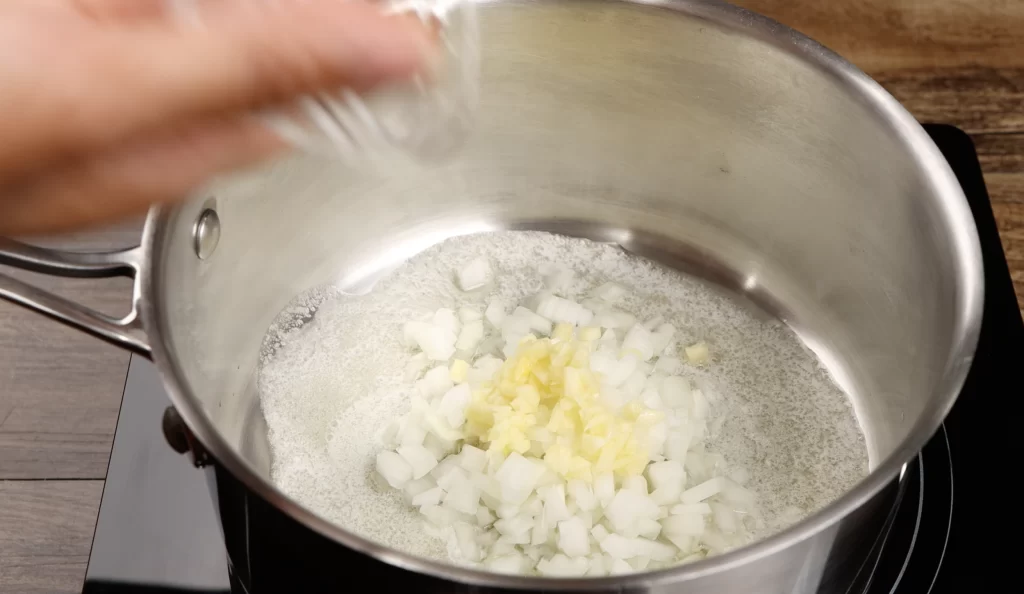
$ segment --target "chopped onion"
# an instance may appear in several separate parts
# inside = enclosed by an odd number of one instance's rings
[[[487,259],[481,256],[476,258],[471,261],[458,271],[457,278],[460,289],[464,291],[472,291],[481,288],[490,282],[492,274],[490,264]]]
[[[489,303],[485,311],[484,315],[493,327],[498,328],[500,327],[506,315],[505,307],[498,298],[492,298]]]
[[[655,351],[651,333],[640,324],[634,324],[627,333],[623,341],[622,348],[623,352],[634,352],[638,353],[641,359],[645,361],[651,358]]]
[[[394,488],[401,489],[405,483],[412,479],[412,468],[407,461],[402,458],[399,454],[389,451],[385,451],[378,454],[376,460],[376,471]]]
[[[475,349],[477,345],[481,342],[484,336],[484,328],[482,320],[473,320],[464,324],[455,344],[456,349],[463,350]]]
[[[427,475],[437,464],[437,460],[427,449],[420,445],[406,445],[398,448],[397,453],[410,465],[412,479],[417,480]]]
[[[572,517],[558,523],[558,546],[560,550],[570,557],[578,557],[590,554],[590,544],[586,526],[580,517]]]
[[[689,504],[701,502],[721,492],[724,488],[724,484],[721,478],[716,477],[708,480],[698,485],[684,491],[681,495],[681,502]]]
[[[676,349],[676,328],[658,315],[639,324],[633,314],[613,308],[626,294],[619,284],[606,282],[581,303],[568,298],[574,274],[557,263],[541,267],[546,289],[507,311],[505,302],[492,297],[483,312],[475,307],[441,308],[402,326],[403,343],[420,351],[411,356],[401,377],[416,388],[410,392],[410,410],[381,435],[389,449],[376,455],[377,474],[425,517],[428,533],[447,539],[449,554],[455,559],[498,572],[559,577],[602,576],[657,569],[739,546],[751,540],[748,527],[763,526],[753,493],[740,485],[750,478],[744,469],[728,470],[721,454],[705,451],[705,438],[722,430],[724,417],[712,415],[712,399],[680,374],[685,367]],[[456,273],[460,288],[471,292],[494,280],[489,262],[481,256]],[[684,349],[685,361],[699,366],[711,362],[706,343],[699,342]]]

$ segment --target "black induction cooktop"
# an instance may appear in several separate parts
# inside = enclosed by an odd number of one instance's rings
[[[927,130],[952,166],[967,196],[979,230],[984,260],[986,290],[983,325],[976,358],[957,403],[942,427],[919,455],[905,467],[898,485],[898,501],[854,580],[845,587],[845,594],[955,594],[1011,591],[1018,568],[1015,542],[1024,523],[1017,509],[1019,494],[1013,483],[1020,449],[1013,434],[1021,424],[1019,400],[1024,394],[1014,381],[1018,365],[1024,365],[1024,327],[973,143],[964,132],[949,126],[927,125]],[[221,532],[204,474],[167,446],[159,429],[161,416],[169,402],[154,368],[145,360],[133,356],[125,389],[83,593],[229,593],[229,579]]]

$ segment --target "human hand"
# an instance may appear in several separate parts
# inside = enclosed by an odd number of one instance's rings
[[[192,24],[170,14],[166,0],[0,0],[0,236],[68,231],[145,211],[150,205],[178,199],[216,173],[264,159],[285,148],[284,143],[251,116],[252,110],[284,104],[294,97],[319,90],[349,87],[358,91],[430,69],[436,53],[436,37],[413,17],[382,16],[379,9],[361,0],[199,0],[199,20]]]

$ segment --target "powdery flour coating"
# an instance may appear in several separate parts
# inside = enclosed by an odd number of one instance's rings
[[[577,274],[566,296],[580,300],[601,283],[614,280],[632,291],[618,307],[644,321],[659,316],[677,327],[676,340],[682,346],[704,339],[710,346],[714,363],[703,369],[689,367],[687,373],[710,398],[714,414],[725,417],[720,426],[712,426],[707,448],[721,453],[731,467],[746,469],[767,526],[765,533],[773,532],[828,504],[868,473],[866,446],[848,399],[787,327],[760,317],[700,281],[626,253],[617,246],[537,232],[498,232],[450,239],[419,254],[382,279],[368,295],[352,296],[330,287],[310,291],[284,312],[269,332],[259,377],[262,410],[267,421],[272,458],[272,479],[286,493],[325,518],[363,536],[408,553],[448,560],[444,541],[426,534],[421,515],[402,500],[400,493],[378,486],[373,466],[385,427],[408,410],[409,398],[402,378],[410,353],[401,343],[403,323],[443,307],[476,306],[482,311],[489,297],[500,296],[507,308],[542,289],[538,266],[549,261],[572,268]],[[454,271],[481,254],[489,259],[497,277],[491,286],[463,294],[453,282]]]

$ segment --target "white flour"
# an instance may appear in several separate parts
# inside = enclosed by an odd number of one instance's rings
[[[730,465],[746,468],[770,531],[774,531],[829,503],[867,474],[867,452],[850,403],[786,326],[756,318],[750,311],[696,280],[625,253],[616,246],[536,232],[499,232],[451,239],[418,255],[379,282],[369,295],[351,297],[331,288],[312,291],[283,313],[269,334],[259,378],[262,409],[269,428],[273,481],[286,493],[332,522],[390,547],[447,561],[445,544],[424,532],[421,516],[392,491],[377,487],[372,476],[374,457],[381,448],[379,437],[388,424],[407,410],[408,400],[398,387],[410,352],[401,345],[401,324],[440,307],[485,306],[487,297],[499,295],[509,306],[541,290],[540,263],[557,262],[577,271],[576,282],[567,296],[580,298],[605,281],[617,281],[633,291],[619,307],[645,321],[659,315],[677,327],[676,339],[683,345],[703,339],[709,343],[715,362],[706,369],[688,373],[712,399],[716,413],[727,417],[720,431],[710,437],[707,447],[723,454]],[[480,254],[489,258],[496,273],[495,285],[480,293],[464,294],[452,283],[453,271]]]

